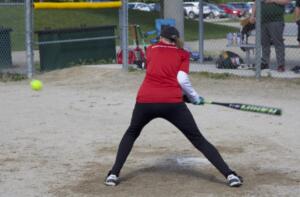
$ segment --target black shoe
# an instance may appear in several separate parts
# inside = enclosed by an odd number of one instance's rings
[[[110,173],[112,172],[109,172],[105,180],[104,184],[108,186],[117,186],[119,184],[120,180],[118,176],[113,174]]]
[[[290,70],[292,70],[292,71],[296,73],[300,73],[300,66],[296,66]],[[300,21],[300,20],[299,19],[299,21]]]
[[[269,65],[264,63],[262,63],[261,66],[261,70],[265,69],[269,69]]]
[[[233,172],[233,173],[227,176],[228,185],[231,187],[240,187],[243,183],[243,179],[242,177],[237,175],[237,174]]]

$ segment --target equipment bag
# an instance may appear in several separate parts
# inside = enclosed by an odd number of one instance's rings
[[[138,68],[144,69],[146,68],[145,64],[146,60],[145,58],[145,54],[141,48],[136,48],[134,49],[129,49],[128,52],[128,64],[136,64]],[[118,64],[122,64],[122,50],[119,50],[117,53],[117,62]]]
[[[218,60],[217,58],[216,64],[217,68],[222,69],[236,69],[244,63],[243,59],[237,54],[233,52],[229,51],[225,51],[220,54]]]

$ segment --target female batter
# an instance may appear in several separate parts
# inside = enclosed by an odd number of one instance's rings
[[[242,186],[242,178],[237,175],[234,171],[230,169],[214,146],[208,142],[200,132],[191,113],[183,100],[183,94],[186,95],[191,102],[196,105],[200,105],[204,104],[204,99],[198,95],[192,86],[188,78],[189,68],[189,53],[182,49],[182,43],[179,39],[179,33],[177,29],[171,26],[163,28],[160,37],[160,41],[156,44],[149,46],[146,53],[147,68],[145,78],[138,92],[130,124],[121,141],[118,150],[115,163],[105,179],[105,184],[109,186],[115,186],[120,182],[119,175],[121,170],[132,148],[135,141],[140,134],[144,126],[152,120],[156,118],[162,118],[168,121],[177,127],[198,150],[203,153],[206,158],[222,173],[227,180],[229,186],[234,187]]]

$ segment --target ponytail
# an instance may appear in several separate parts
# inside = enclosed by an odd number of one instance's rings
[[[176,45],[176,47],[182,49],[184,47],[184,43],[182,42],[180,38],[176,37],[172,38],[168,38],[161,36],[160,35],[160,40],[164,40],[163,41],[171,44],[172,43]]]
[[[184,47],[184,43],[180,40],[181,39],[176,37],[174,40],[175,44],[177,47],[182,49]]]

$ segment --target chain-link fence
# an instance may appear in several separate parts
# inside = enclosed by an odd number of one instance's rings
[[[288,9],[288,5],[279,5],[272,3],[263,2],[256,5],[256,10],[262,10],[257,15],[255,26],[250,24],[248,18],[254,10],[247,8],[237,8],[231,13],[227,13],[225,7],[233,9],[234,4],[221,4],[223,5],[202,2],[204,23],[199,29],[200,35],[200,40],[192,42],[186,42],[186,46],[193,51],[197,51],[203,52],[202,58],[203,62],[196,61],[191,63],[191,70],[222,73],[227,72],[241,75],[252,76],[272,76],[295,77],[299,77],[294,68],[300,65],[300,59],[297,57],[299,53],[299,46],[297,40],[297,26],[293,20],[293,12]],[[118,21],[119,12],[117,9],[91,10],[33,10],[33,18],[28,20],[29,16],[24,6],[24,1],[0,0],[0,71],[12,70],[16,70],[27,73],[31,71],[26,69],[26,64],[32,64],[27,67],[36,67],[41,64],[39,55],[41,43],[46,45],[45,41],[39,40],[37,31],[49,32],[51,30],[66,28],[83,28],[94,26],[99,22],[99,25],[119,25],[124,26],[123,21],[129,20],[127,15],[123,19]],[[26,33],[25,29],[33,19],[33,25],[28,33],[34,37],[34,42],[25,44]],[[26,54],[25,50],[31,43],[35,51],[32,62],[26,62],[30,54]],[[78,37],[70,39],[79,42]],[[268,20],[271,20],[272,25],[267,25]],[[91,40],[98,39],[102,36],[97,36]],[[25,18],[29,21],[25,26]],[[238,5],[247,3],[237,2]],[[274,18],[280,21],[273,21]],[[53,42],[53,40],[48,40],[48,42]],[[206,10],[210,10],[209,14]],[[47,43],[51,45],[55,43]]]
[[[24,1],[22,0],[0,0],[0,72],[17,72],[26,73],[26,65],[25,44],[25,19],[24,21],[25,16]]]
[[[67,67],[71,65],[108,63],[114,63],[116,59],[116,43],[119,36],[116,27],[119,21],[118,15],[119,11],[117,8],[119,2],[108,3],[104,9],[89,9],[85,8],[75,9],[46,9],[38,10],[34,9],[33,0],[0,0],[0,72],[5,73],[18,73],[25,74],[29,77],[40,70],[49,70],[59,68]]]
[[[39,60],[39,64],[35,67],[44,71],[68,67],[76,65],[107,64],[111,64],[116,62],[116,45],[119,40],[119,33],[117,27],[119,23],[119,8],[121,4],[117,1],[110,1],[94,3],[90,2],[73,2],[68,4],[58,3],[46,4],[47,8],[45,10],[43,7],[46,3],[35,3],[33,12],[34,18],[34,47],[38,50]],[[50,6],[54,4],[54,8]]]
[[[229,13],[229,11],[223,16],[219,15],[218,17],[211,11],[210,15],[204,17],[204,58],[204,62],[200,64],[195,61],[192,65],[193,70],[199,71],[218,72],[227,72],[241,75],[262,77],[263,76],[286,77],[300,77],[297,69],[300,65],[299,53],[300,51],[299,44],[297,41],[298,27],[293,19],[293,13],[294,3],[283,5],[265,1],[256,4],[253,8],[246,3],[242,2],[231,3],[218,5],[220,9],[219,13],[227,9],[235,9],[236,12]],[[199,49],[198,42],[186,42],[195,50]],[[211,29],[219,29],[219,34],[211,35],[208,31]],[[216,4],[203,3],[203,12],[206,6],[215,7]],[[256,13],[257,9],[262,12]],[[292,9],[287,8],[292,7]]]

